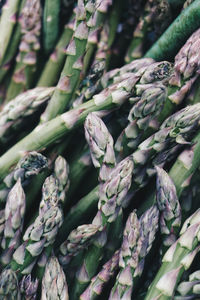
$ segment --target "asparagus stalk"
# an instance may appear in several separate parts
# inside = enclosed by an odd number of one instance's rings
[[[8,299],[13,300],[15,299],[20,300],[21,298],[17,276],[15,272],[9,268],[3,270],[0,275],[0,298],[3,299]]]
[[[120,270],[116,279],[115,285],[111,291],[109,299],[131,299],[132,292],[134,287],[136,283],[136,279],[141,275],[143,271],[145,258],[152,246],[156,233],[158,229],[158,223],[159,213],[158,208],[155,206],[145,212],[138,221],[135,212],[131,213],[127,221],[124,233],[122,246],[120,251],[119,258],[119,262]]]
[[[19,51],[18,55],[16,59],[16,65],[7,93],[7,101],[8,101],[14,98],[23,91],[28,89],[32,87],[35,71],[36,71],[37,53],[40,48],[40,44],[39,37],[40,39],[41,21],[41,5],[39,0],[27,0],[21,14],[20,20],[22,36],[21,41],[19,47]]]
[[[0,259],[2,264],[4,265],[8,265],[16,248],[19,246],[22,232],[23,228],[23,224],[25,211],[25,195],[23,189],[21,185],[21,181],[19,178],[17,182],[14,186],[9,193],[8,196],[5,209],[5,215],[4,236],[1,245],[3,252],[1,255]]]
[[[43,86],[41,87],[48,86],[52,86],[56,85],[59,78],[60,73],[64,64],[65,59],[66,55],[65,51],[71,39],[73,33],[73,29],[75,21],[74,15],[72,15],[72,17],[70,21],[65,27],[63,32],[55,48],[55,49],[50,56],[42,71],[38,83],[37,81],[37,86]]]
[[[160,223],[160,230],[163,237],[163,253],[165,252],[164,250],[170,246],[176,241],[178,233],[181,223],[181,209],[176,192],[176,189],[173,182],[167,173],[162,169],[156,166],[157,176],[157,202],[160,212],[161,210]]]
[[[45,270],[44,276],[42,282],[42,291],[41,300],[53,299],[68,300],[69,298],[68,293],[68,289],[66,280],[65,275],[56,257],[52,256],[48,261]]]
[[[189,279],[188,281],[184,281],[179,284],[176,290],[175,297],[174,295],[174,300],[179,300],[196,299],[196,297],[200,295],[200,288],[199,290],[200,284],[200,272],[199,270],[194,272],[189,275]]]
[[[58,37],[59,33],[59,17],[61,1],[47,0],[46,0],[44,4],[43,21],[43,46],[46,54],[51,53],[49,52],[53,49]]]
[[[23,186],[28,184],[29,183],[31,178],[36,175],[43,171],[44,169],[48,167],[48,162],[45,156],[33,151],[34,152],[26,153],[20,160],[14,170],[9,173],[4,179],[3,182],[0,187],[0,198],[1,202],[5,202],[5,201],[10,190],[14,185],[20,177]]]
[[[5,0],[1,0],[0,3],[0,16],[1,14],[2,8],[5,3]]]
[[[199,20],[200,11],[199,7],[200,1],[196,0],[194,2],[181,12],[181,13],[162,35],[154,44],[150,49],[145,55],[145,57],[150,57],[156,60],[169,59],[173,57],[182,46],[185,41],[200,25],[196,20]]]
[[[19,7],[21,1],[19,0],[11,0],[6,2],[2,9],[2,14],[0,20],[0,30],[1,34],[0,41],[0,50],[1,48],[0,55],[0,63],[1,65],[5,56],[10,39],[15,26],[17,16]]]
[[[48,102],[54,91],[53,87],[46,88],[38,87],[31,90],[29,90],[19,95],[14,99],[4,106],[0,114],[0,139],[2,144],[10,141],[16,133],[16,131],[20,129],[27,121],[27,117],[31,116],[35,113],[43,106]]]
[[[28,135],[13,147],[6,153],[0,158],[0,178],[3,178],[7,174],[9,170],[20,158],[23,153],[27,151],[38,150],[42,150],[47,147],[53,144],[57,140],[64,136],[75,128],[82,124],[89,113],[95,111],[106,110],[109,112],[113,109],[118,107],[122,105],[129,98],[131,94],[132,87],[134,83],[133,78],[136,76],[133,74],[129,74],[129,78],[117,84],[112,85],[109,89],[101,91],[103,92],[94,96],[93,99],[81,105],[76,108],[69,111],[57,117],[50,121],[38,126]]]
[[[31,300],[35,300],[37,296],[38,285],[39,283],[37,279],[33,280],[32,279],[30,274],[28,275],[23,277],[19,284],[20,288],[20,292],[21,292],[22,299]]]
[[[90,283],[86,290],[81,294],[80,299],[83,300],[91,300],[95,299],[99,296],[100,296],[105,285],[107,284],[111,277],[113,277],[114,274],[118,268],[119,260],[119,250],[117,250],[111,258],[111,259],[106,262],[98,274],[92,278]]]
[[[69,103],[71,101],[78,84],[79,84],[83,63],[82,61],[85,53],[86,47],[89,31],[89,21],[91,22],[95,8],[96,2],[83,0],[79,0],[78,5],[76,11],[76,22],[73,36],[68,47],[66,51],[67,54],[67,58],[55,91],[53,96],[43,116],[42,121],[45,122],[54,118],[58,115],[62,113],[66,110]]]
[[[199,208],[196,212],[185,221],[180,232],[180,236],[178,240],[171,246],[165,254],[162,260],[162,264],[154,280],[150,286],[146,295],[145,300],[150,299],[172,299],[176,286],[182,275],[184,271],[188,269],[196,255],[199,251],[199,233],[200,225],[199,220],[200,212]]]
[[[145,43],[147,38],[147,34],[154,25],[158,22],[159,22],[160,28],[159,27],[159,32],[163,32],[170,23],[171,19],[170,11],[170,7],[168,1],[164,0],[148,0],[146,4],[143,12],[135,29],[133,33],[133,38],[129,46],[127,53],[125,57],[125,61],[128,62],[142,57],[144,53]]]

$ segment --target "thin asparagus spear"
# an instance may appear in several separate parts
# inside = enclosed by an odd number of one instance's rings
[[[9,170],[20,158],[23,153],[27,151],[34,150],[41,150],[53,144],[57,140],[64,136],[75,128],[81,125],[85,120],[88,114],[93,111],[107,110],[109,114],[109,112],[114,109],[122,105],[131,95],[132,86],[134,83],[133,78],[136,76],[133,74],[129,74],[129,78],[117,84],[113,85],[106,90],[104,90],[99,94],[94,96],[93,99],[57,117],[50,121],[38,126],[28,135],[13,147],[0,158],[0,177],[1,179],[7,174]]]
[[[156,166],[157,176],[157,202],[160,212],[161,210],[160,223],[160,230],[163,237],[162,248],[164,254],[166,249],[170,246],[176,241],[179,229],[181,225],[181,209],[176,192],[176,189],[173,182],[167,173],[162,169]]]
[[[16,23],[16,20],[21,0],[8,0],[4,6],[3,5],[2,14],[0,20],[0,30],[1,34],[0,39],[0,64],[2,64],[4,57],[6,53],[9,42]]]
[[[23,225],[25,210],[25,195],[22,187],[20,177],[17,182],[11,190],[8,195],[8,196],[5,208],[5,216],[4,235],[1,244],[3,251],[0,258],[2,264],[6,266],[10,263],[12,256],[12,255],[17,247],[19,246],[22,232],[23,230]]]
[[[1,14],[3,5],[4,5],[6,0],[0,0],[0,16]]]
[[[68,292],[68,288],[66,280],[65,275],[56,257],[52,256],[48,261],[45,270],[44,276],[42,282],[42,291],[41,300],[54,299],[67,300],[69,299]]]
[[[33,176],[38,174],[48,167],[48,162],[46,157],[38,153],[33,151],[34,152],[27,153],[21,158],[14,170],[9,173],[4,179],[3,182],[0,187],[0,196],[1,202],[5,202],[5,201],[10,190],[14,185],[20,177],[23,186],[28,184]]]
[[[59,33],[59,19],[61,2],[60,0],[56,1],[52,0],[45,0],[44,4],[43,21],[43,45],[45,53],[48,54],[51,52],[54,47],[58,37]]]
[[[3,270],[0,275],[0,297],[1,299],[20,300],[21,298],[17,276],[15,272],[9,268]]]
[[[171,246],[165,254],[162,260],[162,264],[154,280],[150,286],[146,295],[145,300],[150,299],[161,299],[163,300],[172,299],[176,286],[182,275],[184,271],[188,269],[192,263],[193,260],[200,249],[199,245],[200,215],[200,210],[198,209],[195,213],[186,220],[183,225],[181,230],[179,239]]]
[[[200,23],[196,21],[199,20],[200,12],[200,0],[196,0],[184,10],[181,13],[162,35],[154,44],[150,49],[145,55],[145,57],[150,57],[156,60],[169,59],[173,57],[182,46],[185,41],[200,25]]]
[[[78,0],[78,5],[76,9],[76,22],[73,35],[69,45],[66,51],[67,55],[66,61],[64,66],[54,94],[43,116],[42,121],[45,122],[54,118],[58,115],[64,112],[69,104],[79,83],[82,69],[83,65],[82,61],[85,53],[88,38],[89,30],[89,21],[93,18],[92,14],[94,13],[95,7],[96,2],[83,0]]]
[[[159,213],[158,208],[155,206],[148,210],[143,214],[138,223],[137,217],[135,213],[131,213],[127,221],[123,237],[123,241],[119,257],[119,262],[120,270],[116,279],[115,285],[111,291],[109,299],[131,299],[132,292],[134,287],[136,283],[137,278],[141,275],[143,271],[145,258],[152,246],[156,233],[158,229],[158,223]]]
[[[38,83],[37,81],[37,86],[54,86],[58,81],[60,73],[64,64],[65,59],[66,55],[65,50],[69,43],[71,39],[73,33],[73,29],[75,21],[74,15],[72,15],[71,21],[66,25],[62,34],[53,52],[50,56],[47,62],[42,71]]]
[[[22,299],[31,300],[35,300],[37,296],[38,285],[39,283],[37,279],[33,280],[32,279],[30,274],[28,275],[23,277],[19,284],[20,288],[20,292],[21,292]]]
[[[109,260],[105,263],[100,271],[97,275],[92,278],[90,284],[85,291],[81,294],[80,299],[83,300],[91,300],[95,299],[99,296],[101,295],[103,289],[106,284],[114,274],[118,268],[119,260],[119,250],[117,250],[110,260]]]
[[[41,27],[41,5],[39,0],[26,0],[25,4],[20,17],[21,30],[22,34],[21,41],[19,47],[19,51],[18,55],[16,59],[16,64],[15,68],[7,93],[7,101],[12,99],[22,92],[32,87],[34,76],[36,69],[37,57],[37,53],[40,48],[40,40],[39,42]]]
[[[27,117],[29,117],[39,110],[42,106],[48,102],[54,91],[53,87],[46,88],[38,87],[31,90],[29,90],[19,95],[14,99],[4,106],[0,114],[0,139],[2,144],[7,142],[11,140],[16,133],[27,121]]]

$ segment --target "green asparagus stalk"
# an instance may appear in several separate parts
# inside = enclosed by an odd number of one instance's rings
[[[158,208],[155,206],[145,212],[138,221],[135,212],[131,213],[127,221],[123,237],[123,241],[119,256],[119,262],[120,270],[113,288],[111,291],[109,299],[131,299],[132,292],[134,287],[136,283],[137,278],[141,275],[143,271],[145,258],[152,246],[156,233],[158,229],[158,223],[159,213]]]
[[[162,246],[163,252],[176,241],[179,229],[181,225],[181,209],[176,192],[176,189],[173,182],[167,173],[162,169],[156,166],[157,176],[157,202],[160,212],[161,210],[160,221],[160,230],[163,237],[163,241]]]
[[[8,101],[14,98],[19,94],[24,91],[32,87],[34,76],[36,69],[37,57],[37,53],[40,48],[40,44],[39,37],[40,39],[41,21],[41,5],[39,0],[27,0],[21,14],[20,18],[21,30],[22,34],[21,41],[19,47],[19,51],[18,55],[16,59],[16,64],[14,72],[7,92],[7,101]]]
[[[162,260],[162,264],[154,280],[150,286],[146,295],[145,300],[150,299],[172,299],[176,286],[180,279],[184,271],[188,269],[196,255],[199,251],[199,233],[200,225],[199,220],[200,212],[199,208],[196,212],[185,221],[180,232],[180,236],[178,240],[171,246],[165,254]]]
[[[0,114],[0,139],[2,144],[10,141],[16,133],[17,130],[21,129],[23,125],[27,122],[27,117],[29,117],[38,111],[45,104],[46,104],[51,97],[54,91],[53,87],[46,88],[38,87],[31,90],[29,90],[19,95],[14,99],[4,106]]]
[[[15,299],[20,300],[21,298],[17,276],[15,272],[9,268],[3,270],[0,275],[0,298],[3,299],[8,299],[13,300]]]
[[[0,30],[1,34],[0,41],[0,50],[1,48],[0,55],[0,63],[1,65],[5,56],[10,39],[16,23],[16,19],[17,17],[18,11],[20,4],[21,1],[19,0],[11,0],[6,2],[2,9],[2,14],[0,20]]]
[[[114,109],[122,105],[131,95],[132,87],[134,83],[133,79],[135,75],[130,73],[128,78],[117,84],[114,84],[107,89],[98,94],[93,97],[93,99],[57,117],[50,121],[38,126],[28,135],[13,147],[0,158],[0,178],[2,179],[8,172],[13,165],[16,164],[25,151],[29,151],[38,150],[42,150],[51,145],[57,140],[64,136],[65,136],[75,128],[76,128],[82,124],[89,113],[95,111],[106,110],[109,112]]]
[[[21,181],[19,178],[17,182],[14,186],[9,193],[8,196],[5,208],[5,215],[4,236],[1,243],[1,245],[3,252],[0,258],[2,264],[6,266],[11,261],[12,255],[17,247],[19,246],[22,232],[23,228],[23,224],[25,211],[25,195],[23,189],[21,185]]]
[[[66,61],[64,66],[54,94],[41,120],[45,122],[54,118],[58,115],[64,112],[71,101],[75,91],[79,83],[82,69],[83,65],[83,59],[85,52],[88,38],[89,30],[89,22],[91,22],[95,8],[95,3],[93,1],[79,0],[78,5],[76,9],[76,22],[73,36],[68,47],[66,51],[67,55]]]
[[[99,296],[100,296],[104,287],[113,276],[117,269],[118,269],[119,259],[119,250],[117,250],[111,258],[111,259],[106,262],[98,274],[92,278],[90,283],[86,290],[81,294],[80,299],[83,300],[91,300],[95,299]]]
[[[31,300],[35,300],[37,296],[38,285],[39,283],[37,279],[33,280],[32,279],[30,274],[28,275],[23,277],[19,284],[20,288],[20,292],[21,292],[22,299]]]
[[[61,1],[47,0],[46,0],[44,4],[43,21],[43,45],[45,53],[48,54],[51,52],[54,47],[58,37],[59,33],[59,20]]]
[[[41,87],[48,86],[53,86],[57,84],[59,77],[61,71],[64,64],[65,59],[66,55],[65,50],[69,43],[71,39],[73,33],[73,29],[75,21],[74,15],[73,15],[70,21],[65,27],[63,32],[55,48],[55,49],[50,56],[42,71],[38,83],[37,81],[37,86],[43,86]]]
[[[8,194],[10,190],[14,185],[20,177],[23,186],[28,184],[29,183],[31,178],[36,175],[43,171],[44,169],[48,167],[48,162],[45,156],[33,151],[33,152],[26,153],[20,160],[14,170],[9,173],[4,179],[3,182],[0,187],[0,196],[1,202],[5,202]]]
[[[169,59],[173,57],[183,45],[185,41],[200,25],[200,23],[196,21],[199,20],[200,11],[199,7],[200,1],[196,0],[194,2],[181,12],[181,13],[162,35],[154,44],[150,49],[145,55],[145,57],[150,57],[156,60]]]
[[[45,270],[44,276],[42,282],[42,291],[41,300],[54,299],[67,300],[69,299],[68,292],[68,288],[66,280],[65,275],[56,257],[52,256],[48,261]]]
[[[184,281],[179,284],[176,290],[175,297],[174,295],[174,300],[187,300],[197,299],[197,295],[198,297],[200,294],[200,271],[198,270],[189,275],[189,279],[188,281]]]
[[[147,36],[147,34],[154,25],[158,22],[159,22],[160,28],[159,27],[160,32],[163,32],[170,23],[171,19],[170,11],[170,7],[168,1],[164,0],[148,0],[146,4],[143,12],[135,29],[133,33],[133,38],[130,45],[129,46],[127,53],[125,57],[125,60],[127,63],[135,59],[141,58],[144,54],[144,48]]]

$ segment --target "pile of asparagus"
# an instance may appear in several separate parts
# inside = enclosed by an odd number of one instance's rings
[[[120,300],[185,300],[200,299],[200,267],[199,263],[200,239],[200,210],[199,206],[200,184],[200,0],[56,0],[0,0],[0,178],[0,299],[85,300],[99,299]]]

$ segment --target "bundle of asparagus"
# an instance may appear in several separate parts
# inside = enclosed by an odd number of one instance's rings
[[[187,1],[179,0],[141,0],[137,2],[129,0],[58,0],[0,0],[0,139],[1,143],[0,176],[0,299],[67,299],[159,300],[172,299],[177,300],[198,299],[200,279],[198,262],[200,246],[200,213],[198,201],[199,194],[200,142],[200,76],[200,0]]]

